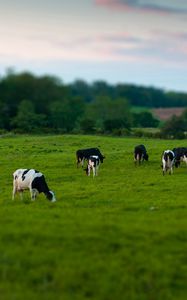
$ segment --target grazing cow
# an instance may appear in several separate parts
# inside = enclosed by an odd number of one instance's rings
[[[44,193],[47,199],[51,201],[51,202],[55,202],[56,200],[55,196],[53,192],[49,190],[48,186],[45,180],[45,178],[43,174],[33,169],[17,169],[13,174],[13,188],[12,199],[14,199],[16,193],[19,192],[22,199],[22,194],[24,190],[29,189],[30,191],[31,196],[31,200],[35,200],[38,193]]]
[[[89,177],[92,169],[93,172],[93,177],[97,176],[98,175],[98,171],[100,162],[99,156],[93,156],[95,155],[91,156],[88,158],[88,162],[87,167],[85,170],[86,170],[86,173]]]
[[[77,164],[77,168],[80,165],[82,165],[83,168],[84,162],[86,159],[87,161],[89,157],[94,155],[98,156],[101,163],[103,163],[103,159],[106,157],[103,156],[98,148],[90,148],[86,149],[81,149],[76,151]]]
[[[135,164],[138,163],[139,163],[139,164],[145,160],[148,161],[149,156],[148,155],[146,149],[144,145],[139,145],[135,147],[134,152],[134,158]]]
[[[168,171],[170,175],[173,173],[173,166],[175,159],[175,155],[173,151],[171,150],[165,150],[162,155],[162,165],[163,175],[165,175],[167,171]]]
[[[176,147],[178,148],[173,148],[172,152],[173,151],[175,155],[175,166],[177,169],[180,165],[180,162],[183,161],[185,161],[187,164],[187,148],[185,147]]]

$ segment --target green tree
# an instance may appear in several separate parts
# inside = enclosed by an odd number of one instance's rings
[[[46,127],[47,123],[46,120],[46,116],[43,114],[36,114],[34,110],[34,106],[31,101],[27,100],[23,100],[19,105],[18,108],[18,112],[16,116],[12,119],[11,125],[13,129],[17,129],[22,132],[30,132],[37,131],[42,128]]]
[[[159,121],[155,118],[153,116],[150,112],[143,112],[139,113],[133,113],[133,126],[136,127],[158,127],[159,123]]]
[[[163,137],[170,138],[184,138],[185,136],[184,132],[187,130],[187,123],[183,117],[180,117],[174,116],[168,120],[162,127],[161,130],[161,134]]]
[[[79,126],[82,132],[83,131],[85,133],[93,133],[95,130],[95,121],[92,119],[87,118],[83,118],[81,119],[80,119],[78,123],[79,123]]]
[[[34,105],[36,113],[41,113],[48,114],[49,111],[48,108],[51,101],[56,101],[64,98],[67,92],[67,89],[61,82],[58,78],[51,76],[45,76],[37,77],[32,74],[28,72],[24,72],[17,74],[9,71],[6,76],[1,79],[0,84],[0,91],[1,99],[3,99],[6,104],[6,108],[7,114],[10,118],[14,117],[17,113],[17,110],[20,102],[24,99],[29,99]]]
[[[62,101],[57,101],[51,104],[50,109],[51,120],[51,124],[54,128],[58,129],[62,129],[65,131],[69,132],[73,130],[75,128],[77,120],[81,117],[84,111],[84,108],[85,104],[82,99],[78,98],[67,99]]]
[[[93,99],[92,89],[90,87],[87,83],[82,80],[77,80],[72,83],[73,84],[68,85],[68,97],[71,98],[75,98],[80,97],[78,98],[84,99],[84,102],[91,102]]]
[[[88,105],[86,111],[86,116],[89,116],[89,118],[95,121],[97,125],[97,126],[101,126],[105,129],[108,130],[112,130],[112,123],[115,128],[119,128],[119,126],[122,128],[130,128],[131,124],[131,114],[129,108],[128,102],[124,99],[119,99],[113,100],[107,97],[98,97],[96,100]]]

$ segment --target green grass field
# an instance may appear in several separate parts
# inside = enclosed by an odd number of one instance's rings
[[[187,142],[174,140],[170,141],[145,139],[66,135],[64,136],[13,136],[1,138],[0,149],[1,154],[0,167],[0,300],[7,300],[54,299],[71,300],[86,299],[109,300],[166,300],[170,299],[183,300],[187,299],[187,168],[184,164],[179,168],[174,170],[174,174],[163,176],[160,165],[161,151],[178,146],[186,146]],[[12,174],[16,168],[36,168],[45,174],[48,185],[55,192],[58,202],[50,203],[41,193],[35,202],[31,202],[29,192],[25,192],[23,201],[17,196],[15,200],[11,201],[12,187]],[[106,158],[99,170],[98,178],[87,177],[81,168],[77,169],[75,161],[75,151],[80,148],[99,147]],[[142,142],[146,146],[151,160],[138,167],[134,167],[133,156],[134,146]]]

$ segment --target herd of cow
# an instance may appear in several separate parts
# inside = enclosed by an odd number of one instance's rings
[[[173,172],[173,167],[174,165],[177,169],[179,166],[181,161],[185,161],[187,165],[187,148],[185,147],[176,147],[178,148],[174,148],[171,150],[167,150],[163,151],[161,159],[162,165],[161,165],[163,173],[164,176],[167,172],[170,174],[174,173]],[[139,163],[139,164],[144,160],[148,160],[148,155],[146,149],[144,145],[139,145],[135,147],[134,154],[135,163]]]
[[[14,200],[16,193],[19,193],[22,199],[24,189],[25,190],[29,189],[31,196],[31,200],[35,200],[38,193],[44,193],[47,199],[54,203],[56,199],[54,192],[50,190],[46,182],[44,175],[40,172],[34,169],[17,169],[13,174],[13,186],[12,199]],[[77,168],[81,164],[83,168],[85,159],[87,162],[86,173],[89,177],[92,169],[93,173],[93,177],[97,175],[100,162],[103,163],[104,156],[103,156],[98,148],[91,148],[87,149],[81,149],[76,152],[77,164]]]
[[[53,192],[49,189],[44,176],[41,172],[33,169],[17,169],[13,174],[13,188],[12,199],[14,199],[16,193],[20,193],[21,198],[24,190],[29,189],[31,196],[31,200],[35,200],[38,193],[44,193],[47,199],[52,202],[56,202],[56,198]],[[90,176],[91,170],[93,173],[93,177],[98,175],[98,170],[100,163],[103,163],[104,157],[98,148],[89,148],[87,149],[81,149],[76,151],[77,167],[82,166],[83,168],[85,160],[87,163],[85,170],[87,175]],[[181,161],[185,161],[187,165],[187,147],[179,147],[172,150],[165,150],[162,155],[161,162],[162,160],[162,167],[163,174],[164,176],[167,172],[172,175],[173,171],[173,166],[179,167]],[[149,157],[146,149],[144,145],[139,145],[134,148],[134,158],[135,164],[141,164],[145,159],[147,162]]]

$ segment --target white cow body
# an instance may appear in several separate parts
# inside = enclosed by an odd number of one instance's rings
[[[49,190],[43,174],[33,169],[17,169],[13,174],[13,186],[12,199],[14,199],[16,192],[20,193],[21,197],[24,190],[30,190],[31,196],[31,200],[35,200],[38,193],[44,193],[48,199],[52,202],[56,201],[56,199],[53,192]]]
[[[86,169],[88,177],[89,175],[90,177],[91,169],[93,172],[93,177],[97,176],[98,175],[98,171],[100,162],[100,160],[98,156],[93,155],[89,157],[88,162],[87,169]]]
[[[163,175],[165,175],[168,170],[169,174],[172,174],[173,172],[173,168],[175,157],[175,155],[173,151],[171,150],[165,150],[162,155],[162,165]]]

